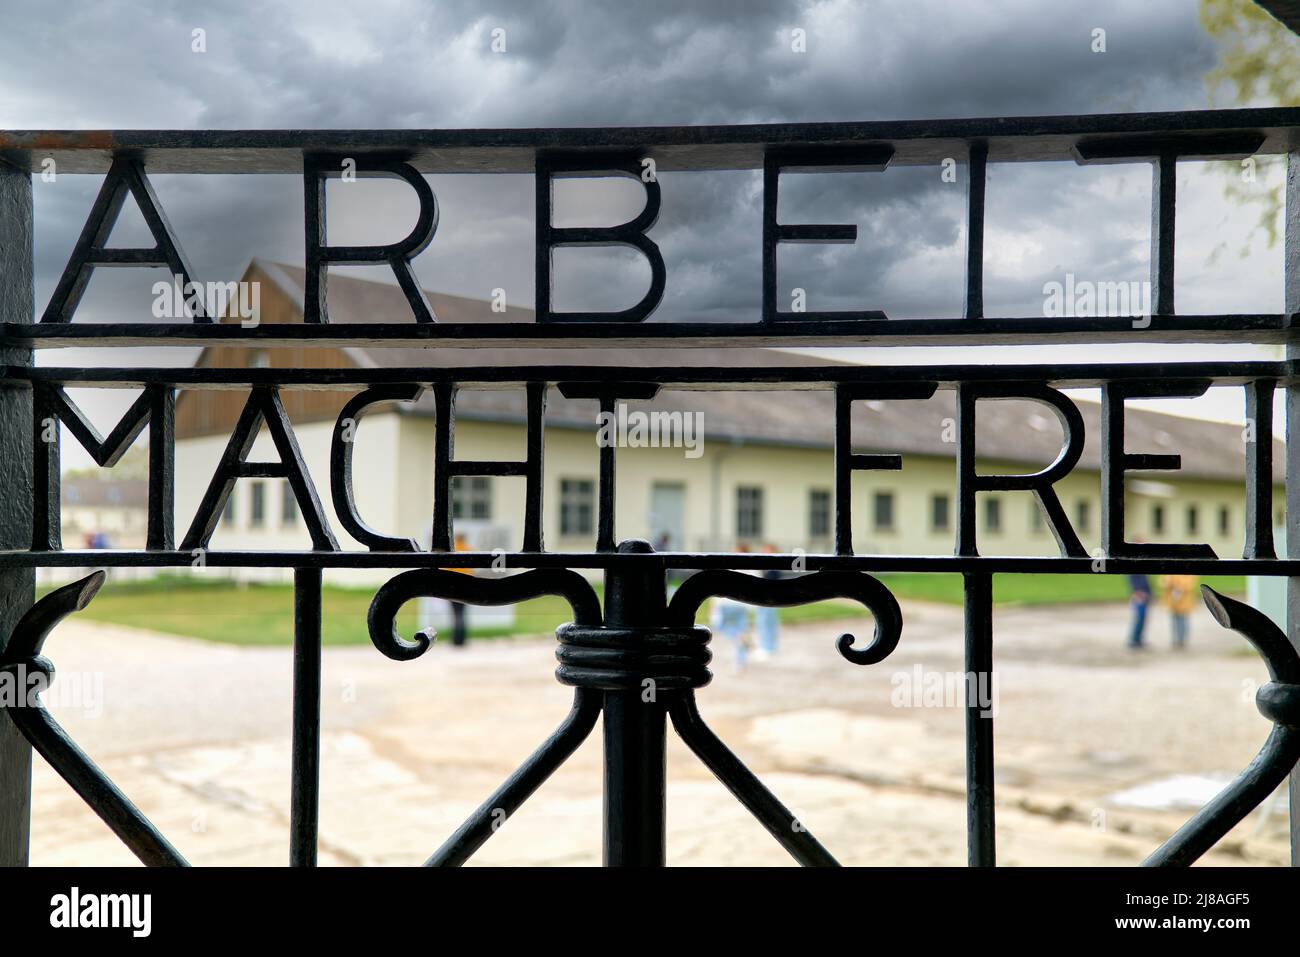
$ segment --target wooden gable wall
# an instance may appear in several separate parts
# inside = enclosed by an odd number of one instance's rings
[[[206,347],[197,365],[208,368],[249,368],[255,357],[264,357],[270,368],[346,368],[354,365],[341,349],[315,346],[279,346],[260,349],[237,346],[218,345]],[[247,400],[248,390],[182,390],[177,397],[175,426],[177,439],[217,434],[229,434]],[[281,399],[292,423],[334,420],[346,400],[357,391],[307,391],[286,389],[281,392]],[[296,303],[272,280],[253,265],[244,275],[243,280],[259,282],[261,323],[302,323],[302,314]]]

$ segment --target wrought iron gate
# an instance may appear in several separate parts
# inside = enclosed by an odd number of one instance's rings
[[[32,602],[37,567],[183,567],[201,551],[208,567],[292,567],[295,591],[291,862],[314,865],[317,846],[322,578],[334,568],[404,569],[376,592],[367,619],[376,649],[397,661],[422,655],[431,639],[397,635],[396,610],[416,595],[498,606],[549,593],[568,600],[574,620],[558,629],[558,680],[574,688],[573,708],[533,755],[427,861],[431,865],[462,864],[602,722],[605,759],[605,861],[613,865],[664,864],[665,744],[668,724],[785,849],[803,864],[832,864],[833,857],[707,726],[694,696],[709,681],[709,631],[695,624],[696,612],[711,595],[779,607],[837,597],[858,600],[875,618],[871,641],[841,635],[837,653],[856,666],[876,665],[899,645],[904,623],[898,604],[874,573],[904,570],[964,575],[966,669],[985,678],[993,667],[992,580],[999,573],[1151,572],[1229,573],[1286,577],[1295,638],[1300,560],[1276,557],[1272,529],[1272,403],[1276,388],[1285,389],[1289,422],[1300,421],[1293,320],[1300,309],[1300,109],[1044,118],[720,127],[496,131],[128,132],[0,132],[0,314],[5,362],[0,400],[0,669],[53,676],[42,643],[59,621],[90,603],[107,574],[103,570]],[[645,542],[619,540],[614,507],[615,448],[600,449],[597,548],[591,554],[547,551],[543,541],[543,434],[547,391],[551,387],[611,412],[620,400],[650,398],[661,388],[821,389],[835,393],[834,551],[827,554],[656,553]],[[780,243],[852,240],[851,225],[782,225],[776,211],[781,173],[940,164],[953,158],[966,164],[968,214],[965,315],[951,318],[891,319],[880,312],[784,313],[777,307],[776,252]],[[1149,163],[1153,171],[1151,319],[1139,328],[1125,316],[1049,319],[999,318],[984,315],[982,266],[987,162]],[[184,287],[197,280],[149,182],[148,174],[290,173],[304,177],[307,281],[304,324],[250,327],[216,321],[196,300],[187,321],[106,325],[72,321],[96,267],[165,266]],[[1246,446],[1247,527],[1242,558],[1219,558],[1206,544],[1152,545],[1125,540],[1125,472],[1177,467],[1178,459],[1125,448],[1125,402],[1134,397],[1199,395],[1213,384],[1241,387],[1259,440]],[[1179,161],[1287,154],[1286,301],[1281,314],[1185,315],[1174,310],[1175,177]],[[492,365],[493,346],[660,346],[1017,343],[1240,342],[1285,344],[1279,361],[1108,364],[714,368]],[[528,173],[536,175],[536,323],[439,323],[409,267],[437,230],[437,202],[422,173]],[[763,306],[756,322],[647,322],[668,282],[663,257],[646,233],[659,213],[660,185],[650,170],[763,169]],[[925,398],[952,389],[957,397],[957,541],[953,556],[858,555],[851,547],[852,472],[899,468],[899,456],[853,452],[848,421],[854,401]],[[1300,756],[1300,658],[1292,641],[1258,610],[1205,589],[1215,619],[1251,642],[1272,673],[1256,701],[1274,728],[1253,764],[1148,859],[1159,866],[1191,864],[1285,779]],[[411,399],[431,389],[438,413],[432,550],[373,531],[356,509],[351,446],[341,433],[377,403]],[[31,747],[35,747],[146,864],[183,864],[181,855],[40,707],[10,706],[0,721],[0,861],[26,862]],[[409,369],[69,369],[32,364],[37,347],[141,344],[349,345],[429,346],[427,363]],[[59,538],[59,429],[60,421],[100,464],[113,464],[150,425],[149,527],[146,550],[64,550]],[[173,528],[174,396],[185,389],[246,389],[248,401],[193,522],[179,540]],[[51,159],[62,173],[108,173],[52,300],[36,322],[32,269],[32,175]],[[642,302],[620,313],[560,313],[551,308],[551,251],[560,245],[631,245],[649,260],[653,280]],[[421,213],[409,237],[387,246],[331,246],[326,241],[324,183],[350,166],[358,175],[396,177],[412,187]],[[1034,475],[981,474],[975,464],[975,419],[980,399],[1021,398],[1047,405],[1064,426],[1065,442],[1057,461]],[[312,536],[309,552],[209,550],[208,543],[235,480],[251,476],[287,478]],[[523,541],[507,555],[452,551],[451,478],[468,475],[523,475],[527,484]],[[454,456],[455,401],[459,389],[521,388],[528,399],[527,451],[523,461],[469,461]],[[1103,390],[1102,555],[1086,554],[1052,488],[1081,456],[1084,422],[1062,388],[1085,386]],[[1060,547],[1059,558],[985,557],[978,554],[973,511],[978,492],[1032,490]],[[338,417],[328,484],[338,522],[363,550],[338,545],[280,399],[282,390],[358,389]],[[612,174],[633,176],[645,186],[645,209],[626,225],[586,228],[552,226],[551,185],[555,177]],[[413,311],[411,322],[358,326],[329,322],[326,269],[332,262],[392,269]],[[994,864],[993,717],[966,702],[969,863]],[[142,396],[105,438],[62,391],[66,387],[142,387]],[[107,239],[128,195],[138,204],[156,243],[152,248],[110,248]],[[1287,451],[1288,529],[1300,541],[1300,441]],[[482,348],[483,366],[441,368],[438,346]],[[277,462],[248,462],[253,440],[264,423],[275,441]],[[481,580],[447,570],[498,562],[514,574]],[[1300,789],[1292,777],[1292,850],[1300,861]],[[804,574],[771,582],[746,572],[793,566]],[[668,600],[667,570],[693,572]],[[604,572],[603,603],[581,570]]]

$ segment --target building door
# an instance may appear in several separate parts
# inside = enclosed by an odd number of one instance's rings
[[[652,485],[649,520],[650,540],[657,550],[682,550],[685,546],[685,507],[686,489],[683,483],[656,482]]]

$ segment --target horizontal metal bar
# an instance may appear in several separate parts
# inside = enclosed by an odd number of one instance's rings
[[[241,477],[252,478],[287,478],[290,473],[288,467],[282,463],[246,462],[241,467],[240,473]]]
[[[941,344],[945,340],[960,344],[1015,345],[1068,341],[1074,343],[1177,343],[1181,342],[1278,343],[1300,338],[1287,313],[1168,315],[1135,325],[1135,317],[1025,317],[835,320],[782,319],[779,323],[686,321],[559,323],[398,323],[264,324],[253,327],[220,323],[0,323],[0,345],[31,348],[185,344],[245,344],[261,346],[346,345],[364,347],[385,346],[500,347],[504,341],[516,346],[565,348],[649,345],[668,347],[899,345]]]
[[[489,476],[510,477],[527,475],[529,471],[529,463],[512,461],[462,460],[452,460],[447,463],[448,469],[451,476],[464,476],[468,477]]]
[[[493,388],[537,382],[561,383],[590,382],[617,384],[638,381],[676,389],[741,391],[779,389],[829,390],[840,384],[868,384],[896,386],[926,381],[948,389],[962,383],[980,382],[1048,384],[1060,388],[1087,388],[1118,381],[1213,381],[1222,385],[1238,385],[1263,378],[1285,385],[1300,374],[1296,361],[1178,362],[1073,364],[863,366],[843,363],[816,367],[491,366],[437,367],[435,354],[429,367],[311,368],[213,368],[209,367],[119,368],[0,366],[0,381],[52,383],[68,387],[131,388],[160,385],[209,390],[237,390],[259,386],[324,391],[394,383],[407,384],[455,383],[459,388]],[[575,398],[581,390],[570,388],[564,393]]]
[[[1088,163],[1124,163],[1137,161],[1182,158],[1199,160],[1214,159],[1238,159],[1255,153],[1262,144],[1261,135],[1252,133],[1230,133],[1195,136],[1190,138],[1175,136],[1137,136],[1086,138],[1078,144],[1075,151],[1081,162]]]
[[[993,162],[1073,160],[1076,144],[1093,137],[1149,139],[1155,137],[1257,132],[1263,135],[1262,153],[1285,152],[1294,127],[1300,126],[1300,110],[1293,108],[965,119],[705,126],[453,130],[98,130],[0,132],[0,157],[21,169],[33,170],[48,156],[55,160],[61,173],[103,172],[116,152],[140,156],[151,173],[300,173],[303,153],[396,155],[427,173],[532,173],[539,150],[628,152],[654,158],[659,170],[758,169],[767,147],[843,147],[861,144],[893,145],[891,165],[932,164],[950,157],[964,157],[968,140],[985,139]]]
[[[716,552],[694,553],[657,552],[650,556],[613,552],[541,552],[487,553],[483,552],[229,551],[196,549],[192,551],[71,550],[52,552],[0,550],[0,567],[63,567],[86,568],[131,567],[180,567],[339,568],[446,568],[467,567],[518,570],[537,568],[609,568],[642,561],[661,562],[670,569],[793,569],[797,560],[801,569],[878,572],[1115,574],[1177,572],[1206,575],[1300,576],[1300,560],[1166,557],[1125,558],[1012,556],[769,554]]]

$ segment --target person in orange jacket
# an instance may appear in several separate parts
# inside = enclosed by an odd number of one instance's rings
[[[1198,576],[1181,574],[1162,575],[1161,582],[1161,600],[1170,613],[1173,648],[1181,649],[1186,646],[1189,628],[1188,617],[1195,607],[1198,588]]]

